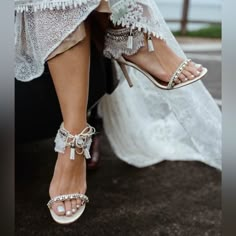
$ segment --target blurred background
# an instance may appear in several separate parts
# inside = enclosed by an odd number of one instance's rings
[[[159,8],[167,22],[169,26],[172,31],[180,31],[184,34],[186,33],[185,30],[188,29],[189,31],[196,30],[208,27],[210,23],[220,27],[221,21],[222,0],[155,0],[158,4]]]

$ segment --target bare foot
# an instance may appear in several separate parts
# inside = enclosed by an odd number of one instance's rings
[[[154,37],[152,39],[154,47],[154,52],[149,52],[147,47],[147,43],[145,43],[145,46],[139,49],[139,51],[135,54],[130,56],[122,55],[128,60],[139,66],[142,69],[150,74],[155,78],[157,78],[165,82],[169,82],[170,79],[180,65],[184,60],[175,54],[168,46],[165,41]],[[185,68],[179,76],[179,80],[175,82],[179,83],[183,82],[187,80],[191,80],[198,76],[203,69],[201,65],[190,62]]]
[[[85,194],[87,186],[86,185],[86,161],[83,155],[76,155],[75,160],[70,160],[70,148],[66,148],[66,150],[64,154],[59,153],[57,161],[55,166],[54,173],[50,186],[49,190],[49,194],[51,198],[55,197],[59,195],[69,194],[76,193],[80,193]],[[73,214],[78,210],[82,203],[80,199],[74,200],[67,200],[63,202],[57,202],[53,203],[52,208],[55,213],[60,216],[64,215],[69,216]]]

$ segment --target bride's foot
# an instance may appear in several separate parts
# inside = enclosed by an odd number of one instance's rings
[[[88,124],[80,133],[75,132],[71,133],[65,129],[63,123],[58,131],[55,141],[55,149],[58,153],[58,156],[54,171],[53,177],[50,185],[49,192],[51,199],[48,203],[48,206],[53,217],[56,222],[64,224],[71,223],[78,219],[83,212],[88,199],[85,194],[87,186],[86,185],[86,159],[90,158],[89,150],[92,142],[91,136],[95,133],[95,129]]]
[[[142,69],[152,75],[153,77],[168,83],[173,74],[177,71],[176,70],[184,60],[175,54],[168,46],[165,41],[154,37],[152,37],[153,47],[154,45],[154,51],[149,53],[147,43],[145,41],[145,45],[138,50],[138,52],[133,55],[128,56],[124,54],[123,55],[124,58],[140,67]],[[182,82],[186,82],[187,80],[191,80],[199,76],[202,70],[202,66],[191,61],[190,61],[179,76],[175,81],[178,84]]]
[[[50,197],[53,198],[60,195],[76,193],[80,193],[85,194],[86,190],[86,161],[83,155],[76,155],[75,160],[70,160],[70,149],[66,147],[65,153],[58,153],[58,156],[54,171],[53,177],[50,185],[49,192]],[[71,199],[73,200],[60,201],[54,202],[52,206],[53,211],[59,216],[70,216],[77,212],[80,207],[82,203],[80,199]]]
[[[125,66],[126,65],[133,67],[140,71],[159,88],[168,89],[178,88],[196,81],[202,78],[207,73],[207,69],[198,64],[191,62],[191,60],[186,60],[180,57],[167,45],[165,41],[153,36],[152,39],[148,38],[145,34],[137,30],[131,30],[127,28],[122,28],[118,29],[108,29],[105,39],[105,43],[104,54],[106,57],[115,59],[119,64],[130,86],[133,86]]]

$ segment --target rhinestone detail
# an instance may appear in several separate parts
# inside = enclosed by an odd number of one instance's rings
[[[90,159],[91,158],[89,152],[90,147],[92,142],[92,135],[96,133],[96,132],[95,128],[89,125],[80,133],[76,135],[71,134],[64,128],[64,124],[62,123],[60,128],[57,133],[55,140],[55,151],[57,152],[64,153],[67,146],[71,149],[70,157],[71,161],[75,159],[75,152],[79,155],[84,154],[84,155],[86,159]],[[76,150],[80,148],[80,151]]]
[[[105,57],[110,58],[119,59],[122,55],[123,54],[128,55],[132,55],[138,52],[139,49],[145,45],[144,34],[143,32],[139,31],[137,30],[139,29],[132,29],[132,33],[130,29],[131,28],[123,28],[121,29],[108,29],[106,33],[105,40],[105,45],[103,53]]]
[[[179,76],[187,65],[188,65],[191,60],[192,59],[188,59],[184,61],[183,61],[176,71],[172,76],[169,82],[168,87],[169,89],[173,88],[176,84],[175,80],[177,80]]]
[[[80,193],[76,193],[72,194],[60,195],[53,198],[47,203],[48,208],[52,208],[52,204],[55,202],[59,201],[63,201],[75,199],[79,199],[84,202],[87,203],[89,202],[89,198],[85,195]]]

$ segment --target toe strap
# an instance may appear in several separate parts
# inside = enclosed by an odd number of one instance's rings
[[[188,60],[184,60],[177,69],[176,71],[172,76],[168,84],[167,88],[169,89],[173,88],[175,84],[175,80],[179,78],[180,75],[184,69],[188,64],[191,60],[192,59],[186,59]]]
[[[75,199],[79,199],[84,202],[87,203],[89,202],[89,200],[87,196],[83,194],[79,193],[76,193],[72,194],[60,195],[53,198],[47,203],[48,208],[52,208],[52,205],[54,202],[63,201]]]

